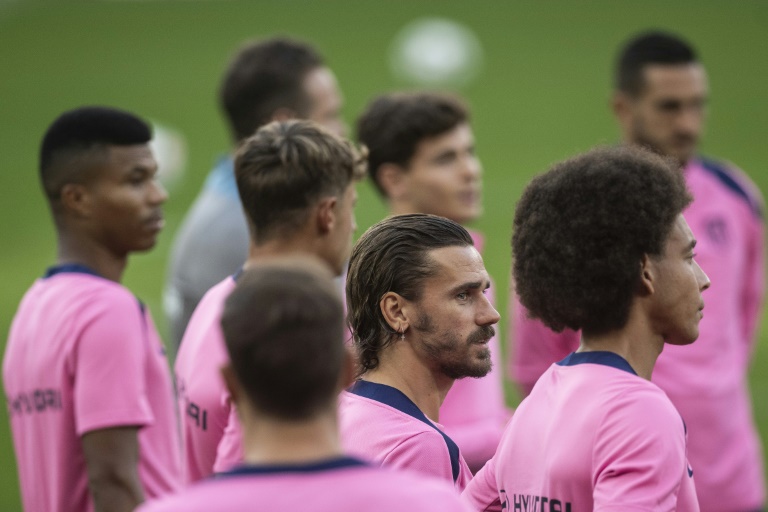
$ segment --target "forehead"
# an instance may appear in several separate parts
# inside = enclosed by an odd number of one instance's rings
[[[654,64],[646,66],[643,70],[643,89],[644,95],[652,97],[693,95],[704,96],[708,91],[708,86],[706,74],[702,65],[697,63],[680,65],[664,65]]]
[[[472,129],[468,123],[464,122],[459,124],[455,127],[443,133],[436,136],[423,139],[417,144],[412,160],[431,156],[437,153],[448,150],[455,150],[469,146],[474,145],[474,137]]]
[[[427,255],[437,268],[435,275],[425,281],[425,289],[430,287],[447,288],[463,283],[478,282],[485,283],[489,281],[489,277],[480,254],[474,246],[452,246],[429,250]]]
[[[693,234],[687,222],[681,213],[679,214],[675,220],[673,226],[668,235],[665,244],[667,251],[675,252],[683,251],[689,249],[691,244],[695,239]]]
[[[94,177],[100,177],[119,176],[136,169],[154,171],[157,169],[157,164],[154,158],[151,150],[148,144],[137,144],[124,146],[118,145],[109,145],[105,146],[103,151],[100,151],[101,155],[94,164],[98,171]]]

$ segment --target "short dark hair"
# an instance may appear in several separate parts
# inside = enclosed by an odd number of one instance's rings
[[[299,117],[306,117],[311,109],[310,101],[304,89],[304,80],[309,72],[324,65],[321,56],[308,44],[291,39],[282,37],[247,43],[236,54],[230,63],[224,76],[219,93],[220,104],[227,117],[233,137],[237,142],[254,134],[257,128],[269,122],[277,108],[288,108],[296,112]]]
[[[380,352],[397,336],[383,316],[380,307],[380,301],[387,292],[394,292],[411,301],[420,301],[424,280],[435,275],[439,269],[427,254],[433,249],[456,246],[462,247],[474,245],[470,234],[458,223],[442,217],[425,214],[410,214],[390,217],[369,228],[356,243],[351,254],[347,277],[347,295],[348,319],[360,360],[361,373],[378,367]]]
[[[365,176],[365,160],[350,142],[332,133],[313,122],[304,120],[291,120],[283,122],[273,122],[259,129],[255,135],[243,141],[235,156],[235,175],[241,201],[255,236],[259,242],[267,240],[276,234],[289,235],[304,224],[310,207],[324,196],[341,196],[352,181]]]
[[[104,152],[109,145],[124,146],[149,143],[153,134],[148,123],[128,112],[110,107],[98,106],[84,106],[64,113],[54,120],[45,133],[41,144],[39,168],[40,177],[45,194],[50,201],[59,200],[63,185],[73,182],[81,182],[85,179],[83,166],[72,161],[92,152]]]
[[[418,144],[423,140],[441,135],[470,120],[469,113],[465,105],[457,97],[431,92],[419,92],[417,93],[395,93],[379,96],[372,101],[357,121],[357,137],[359,142],[367,147],[369,152],[369,173],[377,189],[382,195],[386,195],[377,178],[379,168],[386,163],[393,163],[406,168],[414,155]]]
[[[537,177],[528,185],[516,207],[512,241],[514,282],[521,301],[533,317],[539,318],[549,327],[558,332],[566,328],[600,334],[624,327],[639,284],[641,263],[644,255],[656,257],[661,255],[676,218],[692,200],[680,171],[675,163],[643,149],[631,147],[597,148],[557,164],[549,171]]]
[[[655,64],[664,65],[683,65],[698,62],[697,54],[690,45],[680,38],[672,34],[659,31],[650,31],[636,35],[625,44],[620,52],[616,62],[615,75],[615,88],[632,96],[638,96],[642,91],[644,84],[643,72],[646,66]]]
[[[344,314],[341,299],[328,270],[319,263],[309,265],[305,262],[288,260],[281,262],[263,262],[248,269],[238,278],[237,286],[227,299],[222,315],[221,324],[232,367],[249,400],[260,413],[287,420],[302,420],[313,416],[336,401],[344,357]]]

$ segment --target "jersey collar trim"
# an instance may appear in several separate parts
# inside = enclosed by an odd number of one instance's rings
[[[572,353],[562,360],[555,364],[562,366],[574,366],[582,364],[595,364],[612,367],[636,375],[637,374],[628,362],[622,357],[616,353],[605,351],[596,351],[592,352],[576,352]]]
[[[90,267],[80,264],[64,264],[50,267],[46,271],[44,278],[48,278],[61,273],[78,273],[90,275],[98,277],[103,277]]]
[[[245,464],[228,471],[216,474],[215,478],[250,475],[265,475],[283,473],[313,473],[346,468],[353,467],[368,467],[369,465],[358,459],[350,457],[339,457],[319,462],[315,462],[307,464],[279,464],[251,465]]]
[[[424,423],[434,429],[443,437],[448,449],[451,463],[453,481],[457,482],[460,472],[460,453],[458,445],[425,416],[423,412],[403,393],[399,390],[393,387],[387,385],[361,380],[357,380],[348,390],[350,393],[370,399],[382,403],[398,410]]]

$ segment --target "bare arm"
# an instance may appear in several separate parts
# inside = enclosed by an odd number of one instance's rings
[[[88,474],[89,488],[95,507],[96,512],[131,512],[145,499],[138,473],[139,450],[138,445],[138,427],[130,426],[101,429],[85,433],[81,439]]]

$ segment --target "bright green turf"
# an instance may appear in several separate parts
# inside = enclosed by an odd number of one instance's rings
[[[528,179],[554,161],[598,143],[612,143],[617,131],[608,109],[610,67],[616,47],[628,34],[648,26],[675,29],[695,42],[710,73],[712,92],[710,125],[702,150],[734,161],[747,170],[762,189],[768,191],[766,130],[768,78],[768,2],[663,1],[519,2],[449,0],[438,2],[351,0],[310,1],[45,2],[0,0],[0,186],[3,191],[0,266],[0,331],[6,332],[20,296],[54,257],[53,231],[36,179],[36,155],[41,134],[51,119],[63,110],[83,104],[103,103],[124,107],[182,130],[191,146],[186,180],[174,190],[166,209],[167,229],[154,253],[133,258],[124,282],[152,307],[162,328],[160,292],[171,237],[216,155],[227,149],[227,136],[214,102],[214,92],[228,54],[244,38],[287,32],[314,41],[336,71],[347,98],[346,118],[351,121],[373,94],[403,86],[389,75],[387,47],[398,29],[415,17],[438,14],[464,22],[478,33],[486,52],[484,74],[463,91],[474,110],[474,127],[486,173],[485,214],[477,226],[487,234],[486,262],[501,291],[506,290],[509,261],[508,243],[513,206]],[[0,427],[0,510],[20,510],[5,408],[1,408]],[[764,440],[768,435],[768,350],[764,340],[757,352],[751,380],[758,423]],[[361,231],[383,216],[384,210],[368,184],[361,186],[357,220]],[[500,308],[507,306],[502,292]]]

